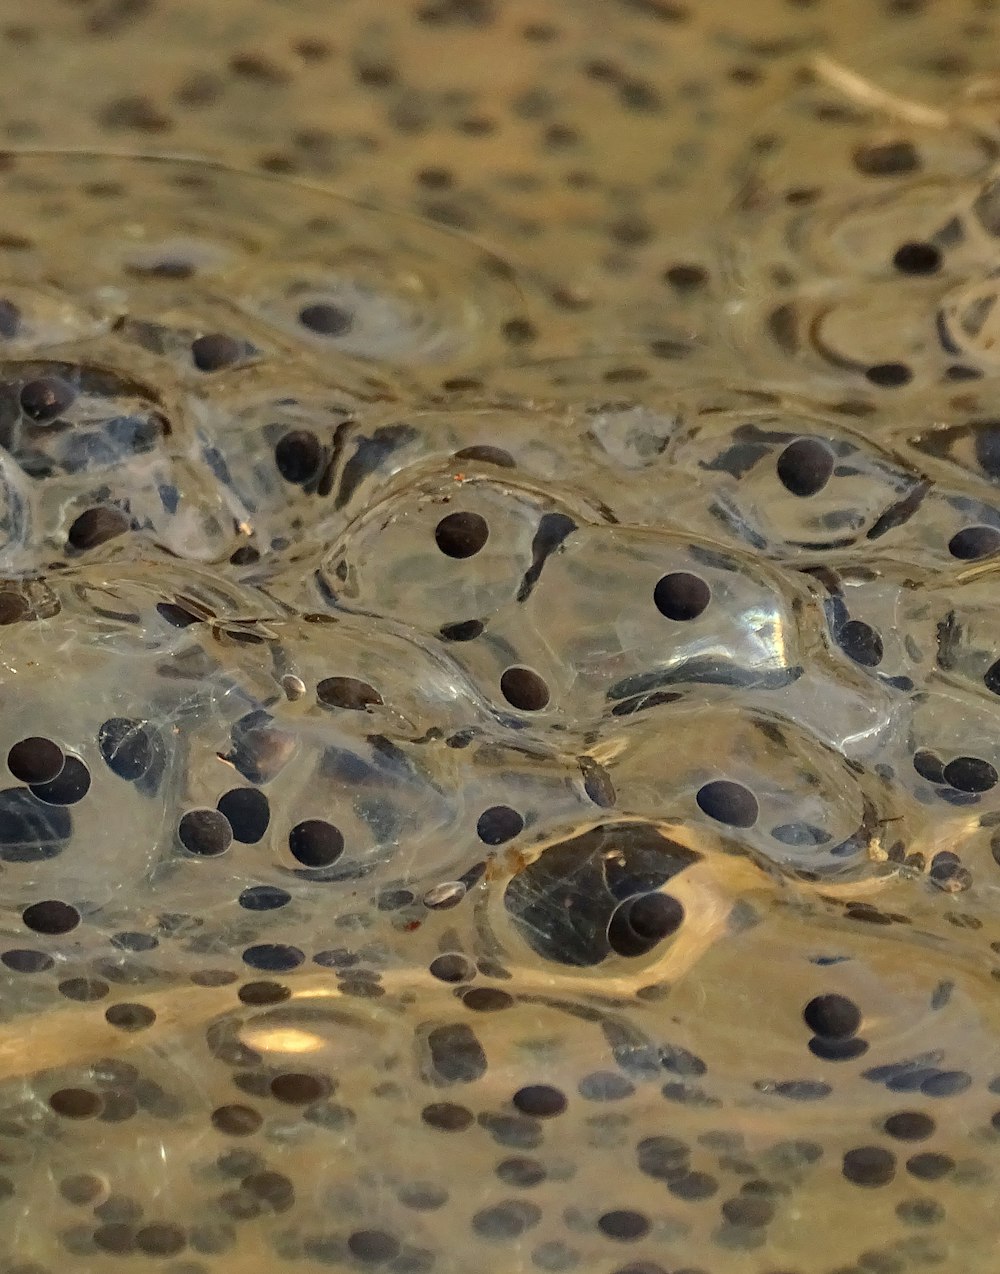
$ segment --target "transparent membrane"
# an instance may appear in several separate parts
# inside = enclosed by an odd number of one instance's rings
[[[171,1274],[344,1271],[636,1274],[986,1274],[995,1268],[1000,1130],[997,885],[1000,857],[1000,639],[996,636],[1000,459],[995,322],[1000,155],[982,66],[935,97],[896,45],[888,73],[811,54],[806,38],[779,53],[794,71],[747,129],[721,139],[688,201],[713,195],[712,223],[688,224],[672,281],[628,263],[609,269],[600,306],[573,298],[545,253],[348,200],[313,181],[168,156],[16,151],[0,165],[0,759],[0,980],[0,1271],[165,1271]],[[586,227],[548,207],[546,227],[574,263],[593,254]],[[635,20],[671,24],[671,5],[650,3]]]

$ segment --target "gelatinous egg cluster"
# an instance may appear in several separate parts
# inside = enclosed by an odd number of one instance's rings
[[[997,1016],[982,988],[996,980],[1000,651],[995,622],[1000,422],[989,413],[992,172],[976,144],[947,148],[942,172],[921,172],[917,144],[861,121],[837,197],[803,188],[792,158],[759,155],[724,228],[729,287],[706,358],[683,375],[611,376],[564,314],[548,332],[545,305],[511,265],[471,241],[297,185],[192,162],[39,154],[8,157],[1,177],[0,294],[0,632],[3,714],[0,1134],[3,1274],[159,1268],[178,1274],[244,1270],[579,1271],[598,1274],[895,1274],[917,1268],[972,1269],[997,1236],[983,1200],[1000,1166]]]

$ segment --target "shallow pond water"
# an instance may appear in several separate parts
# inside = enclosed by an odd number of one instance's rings
[[[1000,534],[1000,74],[993,0],[723,4],[717,0],[315,2],[142,0],[0,2],[0,759],[0,981],[0,1272],[501,1274],[993,1274],[1000,1236],[995,1197],[1000,1166],[1000,640],[997,635]]]

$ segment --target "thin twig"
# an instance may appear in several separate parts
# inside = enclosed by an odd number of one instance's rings
[[[927,106],[889,92],[873,84],[861,76],[824,55],[819,55],[812,59],[812,68],[818,77],[830,86],[858,103],[883,112],[899,120],[919,126],[941,129],[948,128],[956,122],[954,116],[948,112]]]

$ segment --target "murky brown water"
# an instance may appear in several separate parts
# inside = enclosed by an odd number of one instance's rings
[[[435,1274],[993,1274],[999,1249],[1000,639],[997,635],[1000,451],[1000,62],[994,1],[821,0],[739,6],[717,0],[428,0],[0,3],[0,437],[0,656],[2,663],[0,1134],[0,1273]]]

